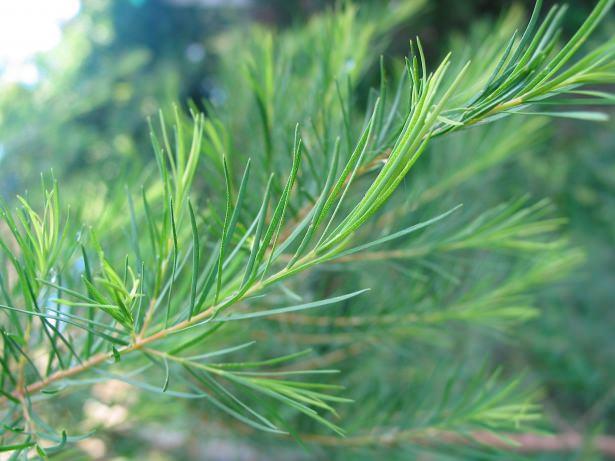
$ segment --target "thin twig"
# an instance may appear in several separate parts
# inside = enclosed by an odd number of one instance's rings
[[[550,435],[544,435],[529,433],[511,433],[495,434],[485,431],[477,431],[464,436],[454,432],[434,430],[390,430],[384,433],[341,438],[332,436],[307,434],[299,436],[304,441],[326,446],[360,447],[365,446],[395,446],[406,443],[410,443],[424,446],[449,445],[462,445],[475,443],[497,449],[529,454],[534,453],[555,453],[574,452],[586,446],[593,447],[602,454],[611,457],[615,457],[615,437],[610,435],[592,437],[573,432]]]

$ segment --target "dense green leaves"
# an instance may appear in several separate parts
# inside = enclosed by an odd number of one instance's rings
[[[62,448],[69,439],[60,427],[48,428],[38,413],[49,414],[48,406],[90,375],[122,380],[154,395],[207,401],[215,409],[254,428],[277,434],[295,433],[290,420],[313,432],[312,422],[341,435],[345,432],[329,418],[337,416],[337,405],[351,403],[329,379],[337,370],[315,369],[301,346],[344,346],[333,362],[344,362],[358,394],[376,392],[351,355],[371,343],[450,345],[447,325],[501,333],[536,315],[531,288],[563,274],[583,258],[559,236],[564,221],[555,217],[547,201],[514,200],[477,212],[438,202],[445,194],[527,147],[532,136],[540,137],[545,121],[498,121],[511,114],[521,117],[562,96],[584,95],[589,103],[613,102],[610,93],[580,90],[581,86],[615,82],[613,40],[576,56],[613,1],[601,0],[576,34],[558,50],[562,6],[552,8],[540,24],[540,1],[520,39],[513,35],[499,50],[489,73],[477,73],[473,61],[454,66],[449,54],[430,72],[419,39],[412,45],[411,56],[389,76],[382,61],[380,88],[373,91],[363,112],[353,101],[357,83],[377,58],[370,42],[398,23],[389,12],[378,18],[361,18],[352,6],[314,20],[301,33],[285,35],[278,48],[269,34],[261,37],[249,58],[231,53],[227,64],[240,84],[226,106],[210,108],[211,116],[173,110],[172,132],[161,112],[158,129],[149,123],[158,175],[140,175],[141,200],[122,194],[112,225],[65,220],[57,184],[43,191],[42,212],[26,198],[17,198],[17,210],[1,205],[2,348],[0,358],[4,450],[19,453],[34,448],[41,457]],[[400,418],[386,408],[378,418],[368,406],[356,405],[359,422],[388,416],[410,426],[400,433],[406,442],[434,430],[510,429],[535,421],[538,410],[522,391],[519,378],[502,385],[499,373],[453,374],[436,390],[417,362],[428,408],[410,407],[417,420]],[[464,136],[466,127],[490,124],[477,130],[488,142],[437,172],[419,170],[417,185],[408,193],[404,181],[421,156],[450,136]],[[375,354],[366,358],[394,384],[388,393],[399,394],[414,384],[394,377],[396,365]],[[405,275],[401,283],[394,277],[372,288],[367,264],[382,265]],[[603,116],[589,111],[548,111],[541,115],[601,121]],[[383,438],[380,427],[371,435],[356,435],[371,429],[354,426],[357,444],[370,446]],[[505,253],[504,264],[495,260],[486,270],[474,261],[475,255]],[[351,271],[358,272],[359,286],[348,291],[342,286]],[[324,291],[309,285],[309,278],[324,281],[336,281]],[[275,356],[264,360],[250,354],[262,345]],[[410,1],[399,13],[401,18],[412,10]],[[60,445],[46,447],[53,436]],[[56,385],[57,393],[42,396]]]

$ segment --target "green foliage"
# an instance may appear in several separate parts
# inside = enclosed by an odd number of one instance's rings
[[[485,60],[480,46],[460,63],[447,54],[431,73],[420,40],[413,41],[406,64],[380,61],[380,85],[360,101],[360,87],[394,28],[422,5],[413,1],[378,12],[346,6],[313,18],[306,26],[272,35],[257,28],[230,38],[218,74],[226,99],[209,103],[206,116],[193,107],[187,115],[177,108],[149,126],[157,169],[140,170],[126,190],[113,184],[103,214],[92,220],[87,197],[71,197],[79,202],[70,219],[55,184],[42,186],[42,211],[20,196],[17,206],[2,204],[1,276],[2,304],[1,444],[16,457],[46,457],[85,437],[79,415],[52,416],[69,398],[87,399],[87,388],[102,380],[124,381],[156,399],[194,401],[184,408],[205,412],[232,426],[237,419],[245,430],[265,431],[282,444],[288,434],[314,447],[337,446],[332,458],[350,446],[366,457],[370,447],[393,446],[399,456],[425,449],[453,450],[442,433],[468,437],[461,446],[486,456],[491,450],[473,441],[473,431],[486,430],[502,436],[535,424],[541,412],[525,380],[491,370],[488,357],[470,361],[468,335],[505,336],[537,313],[533,290],[567,273],[584,258],[561,234],[565,220],[558,218],[548,200],[515,199],[486,208],[472,202],[461,207],[448,193],[478,184],[491,168],[544,142],[549,116],[602,120],[597,112],[557,110],[561,104],[602,105],[614,97],[592,86],[615,82],[615,42],[581,48],[614,1],[601,0],[574,36],[560,46],[559,28],[565,8],[553,7],[541,23],[539,1],[522,36],[504,37],[516,17],[510,14],[486,40],[495,59]]]

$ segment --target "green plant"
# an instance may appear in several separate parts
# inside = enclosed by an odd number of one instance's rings
[[[612,95],[585,87],[615,81],[615,41],[611,39],[579,56],[581,47],[614,2],[601,0],[575,35],[560,47],[558,30],[565,8],[553,7],[541,23],[539,1],[522,36],[507,38],[498,30],[487,39],[493,60],[482,60],[483,46],[471,61],[457,62],[450,54],[430,73],[419,39],[405,64],[380,62],[380,84],[365,101],[356,101],[357,86],[375,64],[378,51],[392,27],[421,4],[403,3],[402,10],[362,16],[352,5],[316,18],[303,29],[280,34],[277,40],[259,30],[249,32],[254,44],[247,50],[237,45],[221,65],[220,76],[227,86],[227,101],[208,104],[208,115],[174,110],[172,134],[163,114],[151,130],[158,175],[147,169],[133,181],[143,185],[140,194],[113,193],[103,215],[88,223],[88,201],[78,199],[72,219],[64,209],[55,180],[43,180],[43,207],[39,212],[23,197],[15,207],[2,204],[2,356],[2,450],[24,457],[53,455],[87,434],[63,428],[79,424],[79,418],[49,417],[73,391],[101,380],[121,380],[155,396],[208,402],[208,410],[266,432],[292,435],[309,443],[346,446],[407,445],[413,450],[425,445],[465,445],[451,434],[473,440],[473,431],[486,430],[504,436],[538,419],[539,409],[519,377],[509,378],[483,364],[452,367],[433,366],[461,341],[449,329],[500,334],[537,314],[531,298],[532,288],[560,276],[582,260],[582,252],[568,246],[548,201],[514,200],[484,210],[471,206],[464,210],[442,198],[505,159],[542,141],[548,121],[527,115],[603,120],[601,112],[553,110],[551,104],[588,106],[612,102]],[[416,342],[411,368],[399,366],[397,354],[360,354],[373,343],[386,343],[396,349],[410,341]],[[389,264],[396,274],[373,285],[366,265]],[[335,419],[339,411],[351,434],[345,439],[316,433],[320,426],[340,436],[345,433]],[[350,390],[342,394],[336,381],[334,363],[342,369]],[[431,158],[423,166],[415,162],[429,149]],[[403,183],[416,164],[416,183]],[[511,29],[511,18],[502,20],[501,29]],[[399,397],[409,390],[414,394],[410,401]],[[471,448],[489,452],[489,445]]]

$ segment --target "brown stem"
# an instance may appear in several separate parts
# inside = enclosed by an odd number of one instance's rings
[[[173,333],[175,333],[204,321],[220,309],[227,307],[242,300],[276,280],[278,277],[283,276],[287,269],[285,269],[264,281],[257,282],[237,299],[233,298],[225,300],[208,308],[191,318],[183,321],[145,337],[136,337],[133,343],[118,350],[121,356],[126,354],[139,350],[144,346],[151,343],[164,338]],[[102,363],[106,360],[114,357],[111,351],[94,355],[84,362],[68,369],[60,370],[52,374],[41,380],[26,386],[23,393],[31,394],[37,392],[51,384],[60,380],[76,375]],[[16,397],[19,397],[21,391],[17,390],[12,394]],[[7,397],[0,397],[0,403],[5,401]]]
[[[325,446],[341,446],[350,447],[373,446],[394,446],[403,443],[411,443],[424,446],[433,446],[441,444],[456,445],[462,445],[476,443],[497,449],[529,454],[534,453],[559,453],[576,451],[587,445],[592,446],[602,454],[611,457],[615,457],[615,436],[608,436],[586,437],[576,432],[566,432],[561,434],[547,435],[528,433],[506,433],[496,434],[485,431],[477,431],[465,436],[454,432],[435,430],[420,431],[412,430],[405,431],[389,431],[383,434],[369,435],[341,438],[332,436],[307,434],[300,436],[302,440]]]
[[[581,434],[574,432],[570,432],[552,435],[524,434],[511,434],[505,435],[518,445],[517,447],[512,447],[505,440],[499,439],[492,434],[485,432],[473,434],[474,439],[481,443],[498,448],[511,448],[516,451],[524,453],[565,452],[576,451],[582,448],[586,445],[595,447],[598,451],[607,456],[611,457],[615,457],[615,437],[609,436],[586,437]]]
[[[102,363],[106,360],[112,358],[114,354],[105,352],[97,354],[76,366],[64,370],[60,370],[48,376],[42,380],[33,383],[25,387],[25,392],[31,394],[41,390],[54,382],[76,375]],[[134,343],[119,350],[120,355],[126,354],[140,349],[144,346],[148,344],[166,337],[170,334],[176,332],[205,320],[220,306],[212,306],[189,320],[185,320],[170,327],[159,331],[149,336],[136,339]],[[18,397],[18,393],[14,393],[14,397]],[[5,401],[3,397],[0,402]]]

